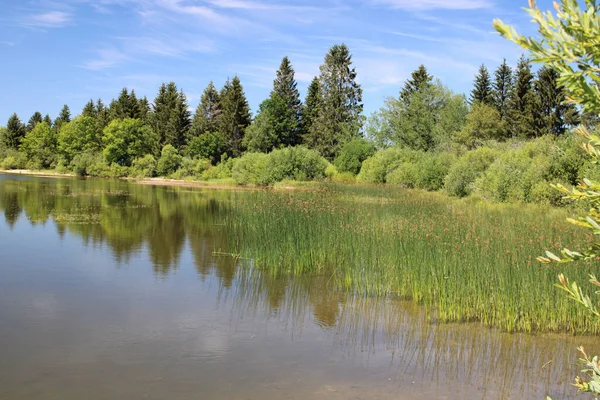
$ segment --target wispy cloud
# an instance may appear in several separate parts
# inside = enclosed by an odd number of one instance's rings
[[[30,27],[45,28],[59,28],[64,26],[71,22],[72,14],[67,12],[61,11],[50,11],[42,13],[30,15],[22,18],[20,22],[22,26]]]
[[[104,48],[98,50],[95,58],[85,61],[81,65],[81,67],[91,70],[101,70],[117,66],[118,64],[131,59],[126,54],[117,49],[113,48]]]
[[[491,0],[372,0],[373,3],[387,6],[398,9],[413,10],[423,10],[444,9],[463,10],[487,8],[494,6]]]

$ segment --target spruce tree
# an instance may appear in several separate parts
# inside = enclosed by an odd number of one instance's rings
[[[488,105],[493,105],[493,98],[492,85],[489,73],[485,65],[483,63],[479,69],[478,73],[475,78],[474,87],[471,93],[470,100],[471,103],[482,103]]]
[[[81,114],[82,116],[87,117],[97,118],[98,117],[98,113],[94,102],[91,98],[90,100],[84,107]]]
[[[154,101],[151,123],[154,131],[158,135],[160,148],[169,144],[179,149],[184,145],[187,132],[191,124],[189,111],[186,98],[183,92],[178,92],[177,85],[173,82],[161,85],[159,92]]]
[[[61,123],[62,124],[71,122],[71,115],[69,107],[65,104],[61,110],[58,117],[57,118],[54,123],[54,127],[60,128]]]
[[[429,74],[426,67],[422,63],[417,69],[411,73],[411,78],[406,81],[403,87],[400,92],[400,101],[407,105],[410,103],[413,94],[419,92],[423,92],[427,87],[431,86],[433,77]]]
[[[292,146],[298,144],[301,138],[302,106],[295,76],[295,72],[288,57],[283,58],[276,75],[271,93],[271,100],[275,102],[277,98],[281,99],[285,105],[286,111],[281,117],[281,120],[277,122],[283,130],[279,141],[282,146]]]
[[[227,153],[232,157],[236,157],[240,156],[243,150],[243,140],[246,128],[250,125],[251,117],[248,103],[240,81],[239,77],[235,76],[232,80],[228,80],[222,90],[220,95],[221,99],[222,113],[219,119],[219,131],[225,137]]]
[[[46,114],[43,120],[43,122],[45,122],[50,126],[52,126],[52,119],[49,114]]]
[[[43,122],[43,118],[41,113],[36,111],[31,117],[28,122],[27,124],[26,131],[30,132],[34,129],[37,124]]]
[[[188,142],[192,139],[206,133],[214,133],[218,131],[219,125],[219,121],[222,111],[220,95],[211,80],[201,96],[200,102],[197,108],[193,119]]]
[[[149,116],[151,112],[151,107],[149,102],[146,96],[142,98],[137,100],[137,118],[141,119],[143,121],[148,121]],[[132,93],[133,95],[133,90]]]
[[[559,75],[553,68],[543,67],[538,71],[536,80],[534,86],[536,95],[535,120],[537,132],[535,136],[540,136],[547,134],[560,135],[564,133],[569,125],[575,125],[578,121],[578,115],[577,110],[573,104],[566,104],[566,93],[563,87],[558,84],[557,80]]]
[[[17,150],[19,148],[20,144],[26,133],[26,127],[21,121],[16,113],[13,113],[7,122],[6,133],[3,138],[5,146],[9,148]]]
[[[109,107],[109,116],[111,120],[115,119],[119,119],[121,120],[126,118],[141,119],[144,112],[140,107],[140,103],[135,94],[133,89],[130,93],[127,88],[123,88],[118,98],[112,101]]]
[[[317,137],[313,135],[317,131],[312,127],[322,107],[323,99],[319,80],[316,76],[312,81],[308,88],[302,115],[302,123],[303,133],[302,142],[310,148],[315,148],[317,144]]]
[[[509,99],[507,117],[508,127],[513,137],[531,137],[535,136],[536,128],[535,130],[534,114],[536,98],[533,88],[533,75],[531,71],[531,65],[528,59],[522,56],[519,61],[515,70],[513,81],[514,81],[513,89]]]
[[[320,75],[319,79],[323,98],[323,102],[318,115],[311,127],[312,131],[309,135],[315,140],[314,148],[329,160],[333,160],[343,145],[359,135],[362,124],[362,90],[356,79],[357,74],[352,65],[352,56],[347,46],[343,44],[333,46],[325,57],[325,62],[320,68]]]
[[[501,120],[505,119],[508,111],[510,95],[513,89],[512,69],[511,68],[504,59],[503,63],[498,68],[495,72],[495,78],[493,86],[493,94],[494,104],[500,115]]]
[[[104,105],[103,100],[99,98],[96,102],[96,111],[99,131],[102,132],[105,127],[109,124],[111,120],[110,119],[109,112],[108,108]]]

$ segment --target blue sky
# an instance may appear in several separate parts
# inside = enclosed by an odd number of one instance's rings
[[[421,62],[445,84],[457,92],[468,93],[479,64],[484,63],[492,70],[505,58],[514,65],[521,53],[519,48],[496,35],[492,28],[492,18],[499,17],[528,34],[534,33],[534,26],[521,8],[527,4],[526,0],[122,0],[4,0],[0,20],[0,70],[2,94],[0,98],[0,126],[16,111],[25,122],[36,109],[55,118],[63,104],[68,104],[75,116],[90,98],[101,98],[108,104],[125,86],[153,100],[162,82],[174,81],[186,92],[191,107],[196,108],[202,91],[211,79],[220,88],[228,77],[239,74],[253,111],[269,93],[275,72],[283,56],[289,56],[295,68],[302,97],[310,80],[317,75],[325,53],[333,44],[345,42],[350,48],[364,94],[365,111],[367,115],[381,107],[386,96],[396,96],[403,82]],[[551,7],[550,0],[537,1],[543,10]]]

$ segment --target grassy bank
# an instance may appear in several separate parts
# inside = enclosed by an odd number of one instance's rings
[[[573,244],[581,245],[592,241],[585,233],[565,223],[568,211],[542,206],[497,205],[449,199],[440,194],[386,187],[362,186],[345,187],[326,185],[311,191],[257,192],[237,197],[228,222],[235,253],[253,259],[253,265],[274,274],[314,274],[327,276],[330,284],[348,291],[371,296],[389,296],[414,300],[426,307],[432,319],[438,321],[475,321],[509,331],[544,332],[600,333],[600,326],[593,320],[581,317],[585,312],[566,299],[554,286],[558,272],[554,267],[542,266],[534,260],[546,249],[554,249]],[[561,266],[561,270],[575,280],[583,281],[589,273],[597,270],[597,263],[575,266]]]

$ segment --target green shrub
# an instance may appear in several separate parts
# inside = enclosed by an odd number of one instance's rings
[[[343,146],[339,154],[334,161],[334,164],[339,172],[349,172],[355,175],[359,173],[363,162],[377,152],[374,144],[362,138],[355,138]]]
[[[342,173],[338,173],[333,176],[331,180],[336,183],[347,184],[352,184],[356,183],[356,177],[353,173],[349,172],[344,172]]]
[[[201,175],[201,179],[207,180],[232,178],[232,170],[234,162],[234,159],[225,158],[225,159],[215,166],[209,166]]]
[[[447,193],[453,196],[464,197],[472,193],[473,189],[473,185],[477,178],[481,176],[500,154],[499,150],[484,147],[471,151],[467,152],[454,163],[450,168],[444,182],[444,187]]]
[[[445,179],[449,172],[452,165],[456,160],[456,157],[450,153],[428,154],[419,161],[416,165],[416,178],[415,187],[428,190],[440,190],[444,185]]]
[[[207,132],[193,138],[189,143],[187,149],[187,153],[191,159],[209,159],[214,164],[218,162],[225,150],[226,139],[219,133],[211,133]]]
[[[182,158],[179,154],[177,150],[172,145],[168,144],[169,145],[164,146],[161,152],[161,156],[158,161],[157,166],[157,175],[166,177],[170,175],[176,171],[180,166],[182,162]]]
[[[385,183],[386,181],[387,175],[404,163],[415,163],[421,158],[424,153],[423,152],[397,147],[392,147],[377,153],[363,162],[360,173],[357,178],[357,182],[376,183]]]
[[[132,176],[143,178],[152,177],[156,176],[157,164],[156,160],[153,155],[148,154],[143,157],[135,159],[132,164],[131,172]]]
[[[523,181],[528,171],[532,164],[532,159],[528,157],[526,153],[522,151],[512,151],[503,154],[494,161],[483,175],[478,178],[475,185],[481,190],[483,195],[487,198],[499,202],[505,202],[511,200],[523,200]]]
[[[261,153],[245,153],[241,158],[234,159],[231,174],[232,177],[237,184],[244,185],[248,184],[267,185],[270,183],[267,177],[267,163],[269,155]]]
[[[177,179],[182,179],[188,177],[201,178],[203,173],[207,170],[212,167],[210,160],[206,159],[192,159],[184,157],[181,164],[180,168],[176,172],[171,175],[172,178]]]
[[[419,172],[417,164],[409,162],[405,162],[397,166],[394,170],[387,174],[386,179],[386,183],[390,184],[397,185],[407,188],[415,188],[418,180],[418,176]]]
[[[6,157],[5,157],[0,164],[0,169],[8,170],[19,169],[23,169],[27,166],[27,161],[26,156],[22,153],[13,150],[9,150]]]
[[[270,184],[282,181],[286,179],[301,181],[321,179],[325,178],[325,172],[329,164],[319,153],[302,146],[291,147],[275,150],[268,154],[267,163],[267,180]]]
[[[332,179],[339,173],[337,169],[333,164],[329,163],[325,171],[325,176],[326,178],[331,180]]]

